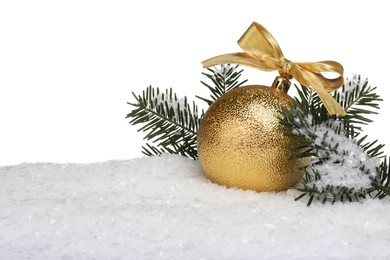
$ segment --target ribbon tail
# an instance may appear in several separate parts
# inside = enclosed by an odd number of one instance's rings
[[[245,53],[232,53],[228,54],[225,54],[213,57],[213,58],[208,59],[201,62],[204,68],[216,65],[223,64],[235,64],[247,66],[259,69],[266,71],[271,71],[275,70],[273,64],[268,64],[268,63],[258,59],[259,58],[254,58]]]
[[[316,92],[319,96],[330,115],[346,116],[346,113],[345,111],[338,102],[325,90],[321,87],[318,87],[314,85],[316,84],[312,84],[311,86]]]

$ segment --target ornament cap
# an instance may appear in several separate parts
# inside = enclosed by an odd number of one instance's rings
[[[285,91],[283,92],[287,93],[290,87],[291,83],[288,79],[282,76],[277,76],[274,81],[272,85],[272,88],[274,88],[279,91]]]

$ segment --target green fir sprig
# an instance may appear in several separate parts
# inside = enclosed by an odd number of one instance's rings
[[[197,96],[196,97],[207,103],[209,106],[222,95],[234,89],[243,85],[247,80],[240,81],[241,73],[242,75],[243,70],[238,70],[239,65],[234,66],[228,65],[222,65],[215,67],[206,69],[210,72],[208,73],[203,72],[202,75],[206,76],[212,84],[202,81],[200,82],[211,92],[210,99]]]
[[[197,132],[199,125],[199,114],[197,105],[193,101],[192,105],[189,104],[186,97],[178,99],[176,94],[172,92],[172,89],[162,92],[157,88],[150,86],[138,96],[133,93],[136,103],[127,103],[135,108],[125,118],[131,118],[130,124],[136,125],[141,124],[142,126],[137,131],[147,132],[144,138],[148,142],[142,147],[144,154],[150,156],[165,153],[179,154],[185,156],[195,159],[197,158],[197,151],[196,144]],[[202,111],[200,116],[204,113]]]
[[[352,79],[347,81],[343,86],[341,90],[334,93],[334,97],[348,113],[342,119],[354,125],[354,129],[361,131],[362,130],[361,126],[366,125],[373,122],[373,120],[367,116],[373,114],[377,114],[379,113],[375,110],[379,110],[379,101],[383,101],[380,97],[375,91],[377,87],[372,87],[368,85],[368,80],[363,80],[360,75],[355,75]]]
[[[143,91],[142,95],[137,96],[134,92],[132,93],[136,101],[135,103],[129,102],[128,104],[135,107],[126,117],[131,119],[129,124],[136,125],[142,125],[137,131],[147,132],[144,138],[147,142],[142,148],[145,155],[150,156],[159,155],[163,153],[179,154],[194,159],[198,159],[197,148],[197,133],[199,126],[199,122],[204,113],[203,109],[199,114],[198,107],[194,101],[191,106],[185,97],[179,99],[176,94],[169,90],[161,91],[157,88],[150,86]],[[209,73],[203,73],[212,83],[201,82],[211,93],[209,99],[196,96],[200,99],[210,105],[217,99],[225,93],[244,84],[247,80],[239,81],[243,70],[238,70],[238,65],[233,67],[228,64],[208,68]]]
[[[390,163],[390,157],[386,158],[384,158],[384,159],[380,166],[378,170],[378,173],[375,179],[372,184],[373,184],[373,186],[372,191],[375,192],[375,198],[383,199],[387,196],[390,196],[390,166],[389,161]]]
[[[334,93],[334,97],[348,113],[345,117],[339,118],[328,114],[318,95],[311,89],[296,86],[298,94],[291,108],[287,108],[283,110],[284,117],[279,122],[291,128],[292,134],[304,137],[303,142],[298,146],[293,148],[295,158],[309,157],[311,161],[308,166],[302,169],[303,173],[299,184],[296,189],[302,193],[295,200],[308,197],[308,206],[315,200],[323,203],[341,201],[358,201],[367,197],[382,198],[389,195],[389,167],[386,160],[380,163],[383,145],[376,140],[372,142],[366,142],[367,135],[361,136],[361,126],[372,122],[368,115],[378,113],[373,109],[379,109],[378,102],[383,100],[374,92],[376,88],[369,87],[366,80],[362,81],[360,76],[355,76],[351,81],[347,80],[342,89]],[[325,182],[332,174],[340,180],[339,184]],[[343,176],[342,170],[351,171],[350,182],[344,181],[348,176]],[[355,184],[352,178],[369,181]]]

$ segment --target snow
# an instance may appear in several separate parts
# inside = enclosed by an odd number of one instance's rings
[[[166,92],[159,93],[159,94],[155,96],[154,101],[155,106],[162,104],[165,106],[167,111],[171,109],[175,112],[173,117],[174,121],[179,121],[179,117],[180,113],[181,110],[186,111],[187,107],[187,103],[185,98],[184,97],[179,99],[177,99],[176,95],[171,98],[169,94],[169,90],[164,91]]]
[[[318,187],[325,187],[329,185],[337,186],[338,184],[350,188],[354,188],[357,190],[361,188],[368,188],[371,184],[371,178],[376,177],[377,168],[380,164],[380,159],[376,157],[371,158],[363,148],[357,144],[355,139],[347,138],[344,133],[337,134],[335,130],[341,123],[341,121],[329,121],[327,126],[325,123],[315,127],[316,137],[315,144],[330,149],[319,149],[319,157],[322,158],[329,156],[329,161],[326,163],[312,166],[312,168],[320,172],[321,174],[321,179],[315,182]],[[337,152],[328,151],[331,149],[329,148],[334,148]]]
[[[221,77],[225,79],[227,78],[227,75],[232,66],[229,64],[221,64],[217,66],[213,66],[214,74],[213,78],[215,79],[217,78],[215,74],[217,74]]]
[[[316,257],[331,259],[390,259],[390,199],[378,200],[369,199],[361,203],[314,204],[306,208],[306,201],[293,201],[297,194],[294,190],[276,193],[261,193],[226,188],[212,183],[202,174],[198,161],[174,155],[164,155],[160,157],[149,157],[120,161],[112,161],[88,164],[27,163],[0,168],[0,255],[2,259],[292,259],[312,259]]]
[[[346,101],[346,95],[351,93],[357,88],[361,88],[366,85],[367,85],[368,81],[367,79],[363,80],[359,75],[355,74],[354,74],[352,78],[353,79],[346,78],[345,80],[344,87],[345,91],[341,92],[340,91],[341,99],[342,101]]]
[[[338,120],[329,120],[325,123],[314,125],[312,117],[310,114],[304,118],[305,121],[302,128],[293,130],[295,135],[301,135],[312,140],[318,157],[312,157],[310,170],[318,171],[322,177],[318,180],[313,180],[312,184],[314,184],[320,189],[324,188],[328,185],[336,186],[340,185],[357,190],[365,189],[371,186],[371,178],[375,178],[377,170],[381,162],[378,157],[370,157],[364,149],[358,145],[356,140],[346,136],[342,126],[343,122]],[[328,158],[326,163],[318,164],[319,158]],[[337,130],[341,130],[339,134]],[[322,149],[317,148],[322,147]]]

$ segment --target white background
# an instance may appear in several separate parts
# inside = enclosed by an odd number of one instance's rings
[[[205,93],[200,83],[202,70],[200,61],[219,54],[241,51],[236,42],[252,21],[257,21],[266,27],[278,41],[286,57],[293,61],[314,61],[331,59],[341,62],[345,69],[345,76],[351,78],[354,73],[368,78],[371,85],[378,86],[378,91],[385,100],[381,105],[380,115],[373,117],[376,121],[365,130],[371,139],[379,139],[381,143],[390,144],[387,123],[390,96],[388,74],[390,55],[389,25],[390,19],[385,1],[214,1],[69,1],[0,1],[0,165],[16,164],[22,162],[91,162],[115,159],[127,159],[141,156],[142,134],[136,132],[136,127],[129,125],[124,116],[132,109],[126,102],[133,101],[131,91],[139,93],[150,84],[162,88],[173,88],[178,94],[190,97]],[[249,83],[270,85],[276,73],[245,69]]]

